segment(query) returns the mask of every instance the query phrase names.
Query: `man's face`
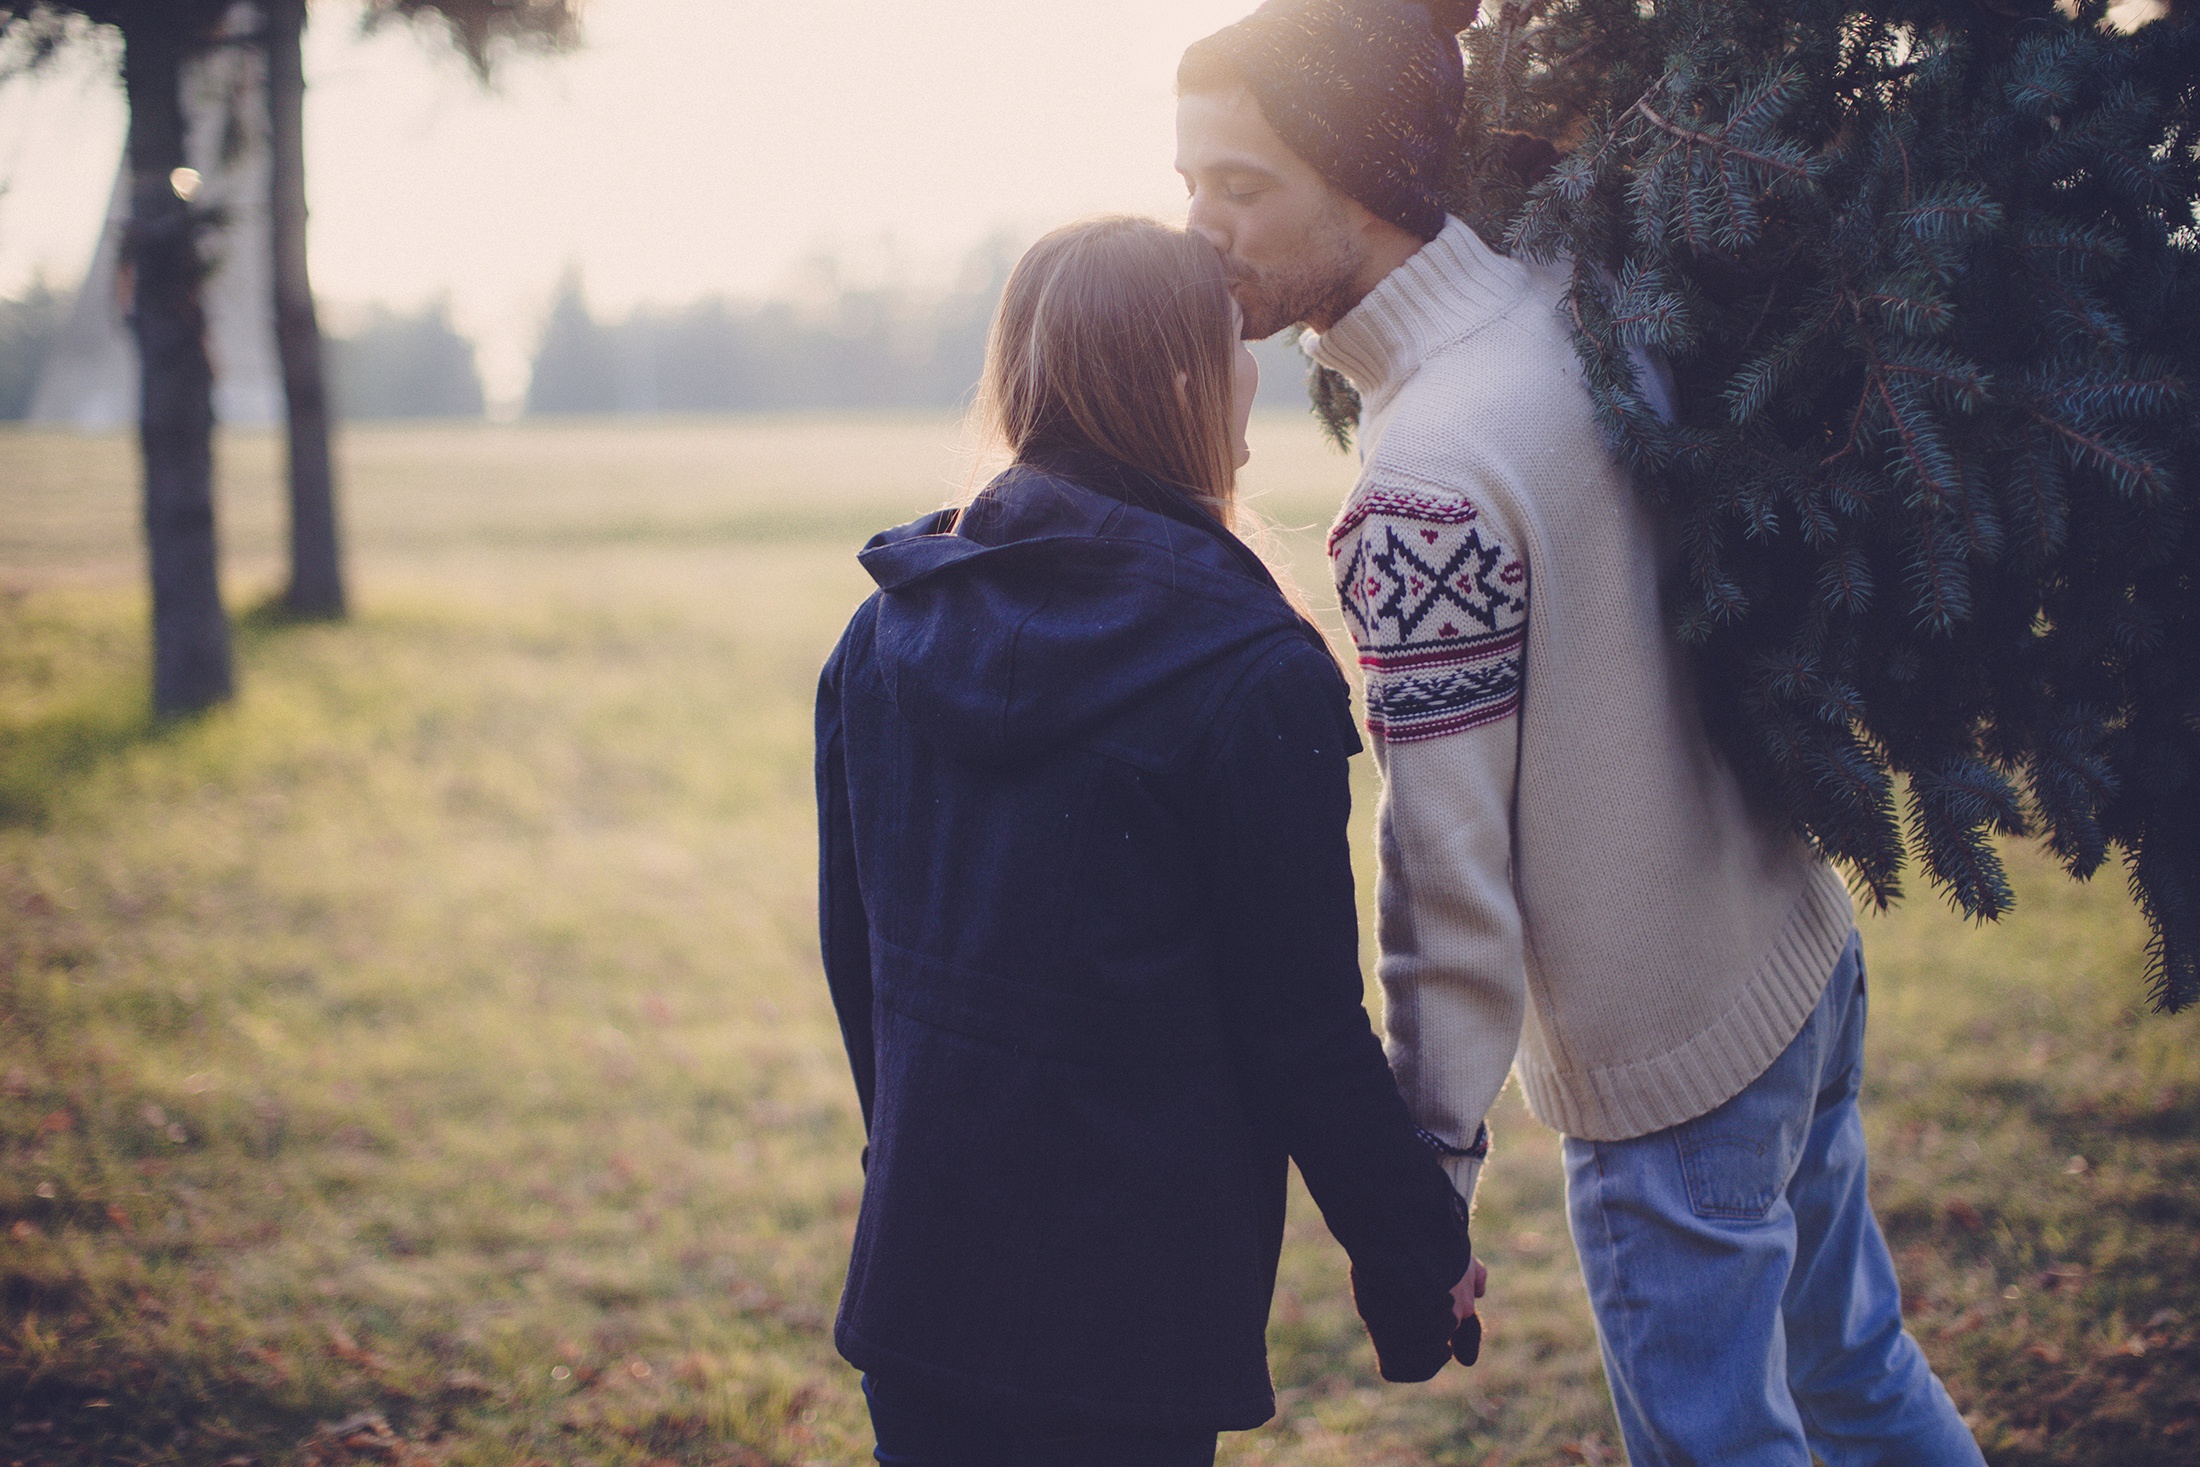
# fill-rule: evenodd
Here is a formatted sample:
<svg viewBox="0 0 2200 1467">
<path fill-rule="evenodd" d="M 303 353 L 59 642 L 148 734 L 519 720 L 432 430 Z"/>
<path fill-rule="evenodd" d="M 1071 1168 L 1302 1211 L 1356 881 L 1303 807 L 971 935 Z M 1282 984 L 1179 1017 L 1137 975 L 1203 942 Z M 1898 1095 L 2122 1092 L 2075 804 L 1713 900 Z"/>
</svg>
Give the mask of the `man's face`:
<svg viewBox="0 0 2200 1467">
<path fill-rule="evenodd" d="M 1243 315 L 1246 339 L 1262 339 L 1296 322 L 1327 330 L 1350 309 L 1361 293 L 1354 287 L 1368 265 L 1368 250 L 1359 228 L 1361 209 L 1288 148 L 1272 129 L 1249 90 L 1187 93 L 1178 99 L 1176 168 L 1185 180 L 1190 200 L 1188 225 L 1223 253 Z"/>
</svg>

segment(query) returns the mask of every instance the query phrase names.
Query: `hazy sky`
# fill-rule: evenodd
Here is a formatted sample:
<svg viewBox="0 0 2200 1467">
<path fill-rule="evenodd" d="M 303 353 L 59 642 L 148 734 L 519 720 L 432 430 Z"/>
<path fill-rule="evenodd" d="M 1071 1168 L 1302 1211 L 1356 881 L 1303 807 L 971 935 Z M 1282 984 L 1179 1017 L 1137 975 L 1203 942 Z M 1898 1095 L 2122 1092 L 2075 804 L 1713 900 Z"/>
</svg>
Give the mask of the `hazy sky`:
<svg viewBox="0 0 2200 1467">
<path fill-rule="evenodd" d="M 1172 171 L 1172 69 L 1185 44 L 1250 10 L 1256 0 L 796 0 L 590 0 L 584 49 L 564 58 L 510 60 L 486 92 L 435 35 L 394 28 L 362 41 L 350 0 L 319 0 L 309 38 L 309 163 L 314 281 L 324 300 L 409 305 L 448 290 L 463 324 L 482 338 L 492 375 L 510 381 L 558 274 L 577 262 L 599 306 L 684 300 L 708 291 L 761 295 L 784 283 L 804 255 L 827 248 L 873 270 L 891 253 L 932 277 L 994 228 L 1026 235 L 1080 214 L 1113 208 L 1181 216 L 1181 188 Z M 15 291 L 37 270 L 72 286 L 91 253 L 121 148 L 124 114 L 110 59 L 83 54 L 45 77 L 0 91 L 0 294 Z"/>
</svg>

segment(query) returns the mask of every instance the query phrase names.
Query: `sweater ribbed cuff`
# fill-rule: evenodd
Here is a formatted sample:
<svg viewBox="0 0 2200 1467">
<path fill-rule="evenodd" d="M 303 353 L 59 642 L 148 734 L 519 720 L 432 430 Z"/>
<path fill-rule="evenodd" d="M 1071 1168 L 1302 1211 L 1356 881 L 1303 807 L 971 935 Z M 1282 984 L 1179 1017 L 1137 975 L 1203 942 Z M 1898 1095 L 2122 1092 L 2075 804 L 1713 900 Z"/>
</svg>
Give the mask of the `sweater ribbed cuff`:
<svg viewBox="0 0 2200 1467">
<path fill-rule="evenodd" d="M 1485 1158 L 1463 1157 L 1444 1158 L 1442 1165 L 1456 1192 L 1471 1211 L 1480 1173 L 1485 1163 Z"/>
</svg>

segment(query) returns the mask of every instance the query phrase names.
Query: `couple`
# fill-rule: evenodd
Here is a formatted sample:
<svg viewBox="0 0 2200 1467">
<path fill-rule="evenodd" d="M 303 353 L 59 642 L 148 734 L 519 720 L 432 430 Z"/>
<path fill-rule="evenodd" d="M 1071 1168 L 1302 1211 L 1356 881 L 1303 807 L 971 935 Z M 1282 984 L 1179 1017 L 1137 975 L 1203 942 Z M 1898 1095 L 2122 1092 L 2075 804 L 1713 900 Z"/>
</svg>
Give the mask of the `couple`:
<svg viewBox="0 0 2200 1467">
<path fill-rule="evenodd" d="M 1568 1210 L 1630 1459 L 1648 1464 L 1978 1464 L 1980 1453 L 1901 1321 L 1893 1267 L 1868 1205 L 1857 1098 L 1866 994 L 1851 906 L 1842 883 L 1803 842 L 1757 817 L 1709 742 L 1660 612 L 1658 535 L 1598 431 L 1558 306 L 1562 273 L 1497 255 L 1437 202 L 1463 105 L 1457 7 L 1386 0 L 1277 0 L 1188 50 L 1179 71 L 1178 166 L 1190 189 L 1189 232 L 1116 218 L 1057 230 L 1015 267 L 993 328 L 983 400 L 1016 462 L 968 503 L 874 538 L 861 559 L 878 583 L 824 670 L 817 719 L 823 954 L 871 1140 L 837 1343 L 864 1375 L 881 1462 L 941 1467 L 1164 1467 L 1213 1461 L 1218 1431 L 1254 1428 L 1274 1412 L 1263 1343 L 1293 1161 L 1352 1265 L 1352 1289 L 1386 1380 L 1424 1381 L 1480 1339 L 1467 1208 L 1489 1144 L 1483 1117 L 1515 1067 L 1532 1111 L 1565 1135 Z M 1258 370 L 1241 343 L 1292 325 L 1360 392 L 1362 472 L 1328 542 L 1382 780 L 1377 928 L 1388 1058 L 1364 1015 L 1348 837 L 1348 683 L 1322 637 L 1243 539 L 1233 489 Z"/>
</svg>

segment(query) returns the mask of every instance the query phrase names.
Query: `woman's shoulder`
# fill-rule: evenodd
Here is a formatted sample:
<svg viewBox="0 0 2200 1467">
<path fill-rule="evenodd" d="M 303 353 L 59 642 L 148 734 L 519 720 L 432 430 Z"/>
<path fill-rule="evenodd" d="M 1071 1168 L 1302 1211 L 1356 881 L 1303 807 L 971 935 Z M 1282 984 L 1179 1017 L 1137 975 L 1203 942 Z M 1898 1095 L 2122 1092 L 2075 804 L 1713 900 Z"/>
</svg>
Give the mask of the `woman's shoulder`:
<svg viewBox="0 0 2200 1467">
<path fill-rule="evenodd" d="M 845 682 L 851 670 L 868 667 L 882 592 L 874 590 L 854 611 L 824 663 L 820 676 L 820 694 L 837 691 Z"/>
<path fill-rule="evenodd" d="M 1348 756 L 1361 750 L 1351 706 L 1351 688 L 1335 655 L 1316 628 L 1301 624 L 1246 650 L 1211 725 L 1210 747 L 1218 752 L 1237 744 L 1283 739 L 1337 746 Z"/>
</svg>

